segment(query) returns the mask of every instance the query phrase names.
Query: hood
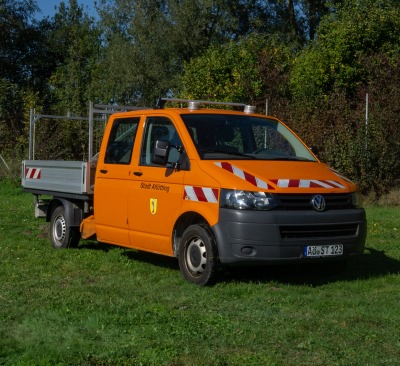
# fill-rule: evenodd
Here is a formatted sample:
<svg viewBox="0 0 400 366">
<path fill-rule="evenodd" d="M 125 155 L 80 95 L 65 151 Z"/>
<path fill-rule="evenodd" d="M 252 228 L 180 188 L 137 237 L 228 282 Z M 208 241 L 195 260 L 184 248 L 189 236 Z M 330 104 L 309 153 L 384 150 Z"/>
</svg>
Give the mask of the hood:
<svg viewBox="0 0 400 366">
<path fill-rule="evenodd" d="M 318 162 L 250 160 L 210 161 L 202 160 L 201 164 L 204 170 L 220 183 L 221 188 L 266 191 L 272 191 L 278 193 L 344 193 L 356 191 L 357 189 L 356 185 L 330 168 L 326 164 Z"/>
</svg>

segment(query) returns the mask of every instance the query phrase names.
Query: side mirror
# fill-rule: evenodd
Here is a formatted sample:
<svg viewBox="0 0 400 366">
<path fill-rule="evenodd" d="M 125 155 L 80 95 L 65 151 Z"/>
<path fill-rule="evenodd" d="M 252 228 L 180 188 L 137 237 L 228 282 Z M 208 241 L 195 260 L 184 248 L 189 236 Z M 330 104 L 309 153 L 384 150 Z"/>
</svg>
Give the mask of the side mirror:
<svg viewBox="0 0 400 366">
<path fill-rule="evenodd" d="M 170 147 L 170 145 L 168 141 L 160 140 L 156 140 L 154 144 L 154 146 L 151 158 L 152 163 L 160 165 L 167 165 Z"/>
</svg>

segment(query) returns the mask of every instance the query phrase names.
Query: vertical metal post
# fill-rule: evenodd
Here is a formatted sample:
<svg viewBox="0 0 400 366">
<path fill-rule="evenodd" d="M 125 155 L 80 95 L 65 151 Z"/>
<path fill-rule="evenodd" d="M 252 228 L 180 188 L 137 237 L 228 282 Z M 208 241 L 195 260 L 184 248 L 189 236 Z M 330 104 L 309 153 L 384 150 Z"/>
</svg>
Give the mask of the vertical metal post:
<svg viewBox="0 0 400 366">
<path fill-rule="evenodd" d="M 28 156 L 28 160 L 32 160 L 33 142 L 33 135 L 34 113 L 34 109 L 31 108 L 30 111 L 30 118 L 29 135 L 29 139 Z"/>
<path fill-rule="evenodd" d="M 369 115 L 368 117 L 369 107 L 369 95 L 370 94 L 366 93 L 366 107 L 365 124 L 365 146 L 367 150 L 368 140 L 368 123 Z"/>
<path fill-rule="evenodd" d="M 266 105 L 265 110 L 266 110 L 265 114 L 268 115 L 268 99 L 266 99 L 266 102 L 265 107 Z"/>
<path fill-rule="evenodd" d="M 93 103 L 91 100 L 89 103 L 89 137 L 88 146 L 89 144 L 88 150 L 89 148 L 88 155 L 88 160 L 90 164 L 92 162 L 93 152 Z"/>
<path fill-rule="evenodd" d="M 35 138 L 36 124 L 35 113 L 35 109 L 34 111 L 34 115 L 33 126 L 33 130 L 32 147 L 32 160 L 35 160 Z"/>
</svg>

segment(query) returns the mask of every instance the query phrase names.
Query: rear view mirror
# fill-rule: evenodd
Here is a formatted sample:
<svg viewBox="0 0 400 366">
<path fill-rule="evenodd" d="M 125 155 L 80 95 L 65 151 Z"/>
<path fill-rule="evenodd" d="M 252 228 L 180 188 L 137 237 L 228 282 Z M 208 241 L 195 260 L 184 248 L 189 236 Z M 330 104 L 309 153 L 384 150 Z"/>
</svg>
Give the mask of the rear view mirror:
<svg viewBox="0 0 400 366">
<path fill-rule="evenodd" d="M 314 155 L 318 156 L 319 152 L 319 151 L 318 147 L 314 146 L 309 146 L 309 148 Z"/>
<path fill-rule="evenodd" d="M 151 157 L 152 163 L 160 165 L 167 165 L 170 147 L 170 145 L 168 141 L 160 140 L 156 140 L 154 144 L 153 152 Z"/>
</svg>

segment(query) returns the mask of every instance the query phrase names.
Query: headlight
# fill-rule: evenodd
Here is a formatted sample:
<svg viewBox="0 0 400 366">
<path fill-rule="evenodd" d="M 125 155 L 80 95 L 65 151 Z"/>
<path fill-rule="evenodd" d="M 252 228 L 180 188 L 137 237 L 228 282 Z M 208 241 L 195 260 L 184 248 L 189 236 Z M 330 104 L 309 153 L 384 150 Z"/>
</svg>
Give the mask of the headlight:
<svg viewBox="0 0 400 366">
<path fill-rule="evenodd" d="M 274 198 L 271 194 L 264 192 L 256 192 L 236 190 L 221 190 L 221 207 L 226 208 L 245 210 L 269 210 L 277 206 Z"/>
<path fill-rule="evenodd" d="M 363 207 L 361 195 L 359 192 L 354 192 L 351 194 L 352 198 L 352 202 L 353 206 L 357 208 L 361 208 Z"/>
</svg>

